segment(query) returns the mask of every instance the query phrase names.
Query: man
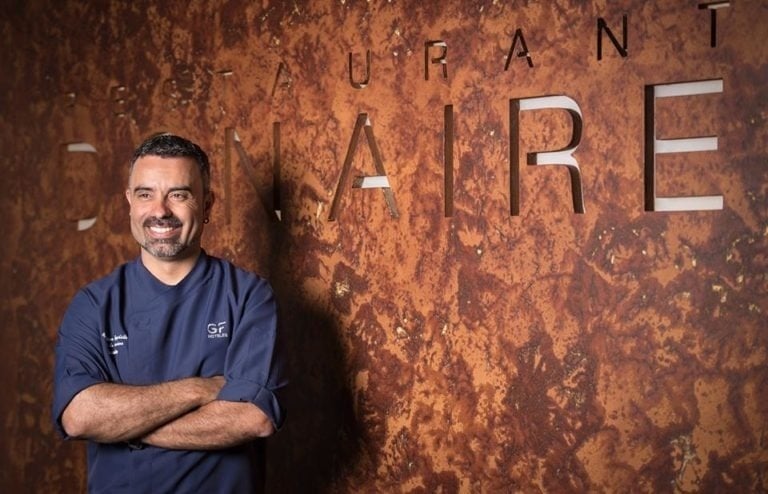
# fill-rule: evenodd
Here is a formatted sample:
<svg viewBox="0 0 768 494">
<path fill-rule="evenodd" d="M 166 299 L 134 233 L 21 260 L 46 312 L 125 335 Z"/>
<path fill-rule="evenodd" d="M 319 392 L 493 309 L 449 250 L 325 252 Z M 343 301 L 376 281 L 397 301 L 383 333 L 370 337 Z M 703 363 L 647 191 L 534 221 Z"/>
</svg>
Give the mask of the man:
<svg viewBox="0 0 768 494">
<path fill-rule="evenodd" d="M 267 282 L 220 259 L 208 255 L 201 249 L 201 236 L 214 202 L 207 155 L 195 144 L 175 135 L 158 135 L 147 140 L 133 153 L 126 196 L 130 207 L 131 231 L 141 248 L 140 257 L 77 292 L 60 325 L 57 345 L 53 412 L 57 427 L 67 438 L 88 439 L 88 480 L 90 492 L 171 493 L 247 493 L 258 488 L 254 459 L 257 438 L 268 436 L 281 426 L 284 414 L 277 397 L 285 382 L 280 370 L 283 360 L 277 349 L 277 320 L 274 296 Z"/>
</svg>

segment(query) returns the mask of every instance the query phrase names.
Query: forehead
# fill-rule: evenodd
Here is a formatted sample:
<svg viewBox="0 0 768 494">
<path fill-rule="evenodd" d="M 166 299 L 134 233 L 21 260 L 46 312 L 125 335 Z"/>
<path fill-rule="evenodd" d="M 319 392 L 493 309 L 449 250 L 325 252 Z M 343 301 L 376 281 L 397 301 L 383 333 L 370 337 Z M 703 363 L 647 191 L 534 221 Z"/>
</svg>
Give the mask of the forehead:
<svg viewBox="0 0 768 494">
<path fill-rule="evenodd" d="M 186 157 L 175 157 L 143 156 L 135 161 L 129 179 L 129 186 L 137 186 L 168 185 L 172 186 L 187 185 L 191 186 L 202 182 L 201 173 L 194 159 Z"/>
</svg>

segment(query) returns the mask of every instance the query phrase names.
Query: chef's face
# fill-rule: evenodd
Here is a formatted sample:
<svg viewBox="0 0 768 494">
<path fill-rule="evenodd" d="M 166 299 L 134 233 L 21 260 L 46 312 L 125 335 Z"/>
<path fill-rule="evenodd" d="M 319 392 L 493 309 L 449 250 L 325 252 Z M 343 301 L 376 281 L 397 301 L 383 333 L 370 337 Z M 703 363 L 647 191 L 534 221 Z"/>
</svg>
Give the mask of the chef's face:
<svg viewBox="0 0 768 494">
<path fill-rule="evenodd" d="M 136 160 L 132 169 L 126 194 L 130 206 L 131 228 L 133 236 L 142 248 L 142 256 L 149 255 L 156 259 L 170 261 L 182 259 L 197 255 L 200 249 L 200 243 L 205 219 L 209 213 L 213 199 L 211 194 L 204 191 L 201 173 L 193 158 L 183 157 L 165 157 L 146 155 Z"/>
</svg>

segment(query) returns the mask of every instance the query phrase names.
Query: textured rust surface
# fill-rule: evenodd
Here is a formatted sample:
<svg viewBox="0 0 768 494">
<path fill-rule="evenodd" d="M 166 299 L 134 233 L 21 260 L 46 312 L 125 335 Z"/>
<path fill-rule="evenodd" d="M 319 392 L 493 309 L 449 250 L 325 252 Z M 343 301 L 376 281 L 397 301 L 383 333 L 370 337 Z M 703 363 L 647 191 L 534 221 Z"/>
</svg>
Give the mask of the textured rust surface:
<svg viewBox="0 0 768 494">
<path fill-rule="evenodd" d="M 206 250 L 269 276 L 280 297 L 293 377 L 287 426 L 268 443 L 269 492 L 762 492 L 768 490 L 768 332 L 768 48 L 768 6 L 758 1 L 733 2 L 718 12 L 717 47 L 710 47 L 709 14 L 694 2 L 557 0 L 549 2 L 446 1 L 202 2 L 4 2 L 0 10 L 0 118 L 3 230 L 1 266 L 0 492 L 83 492 L 85 483 L 84 445 L 60 441 L 49 422 L 55 328 L 75 289 L 135 255 L 123 197 L 127 157 L 144 136 L 163 129 L 191 137 L 210 152 L 218 201 L 205 237 Z M 644 85 L 723 78 L 723 93 L 658 101 L 657 134 L 663 137 L 718 135 L 718 151 L 657 157 L 658 195 L 723 195 L 723 210 L 676 213 L 644 212 Z M 520 215 L 510 216 L 509 99 L 564 94 L 579 103 L 585 124 L 576 156 L 581 168 L 586 213 L 574 214 L 565 168 L 525 166 L 527 153 L 566 146 L 572 123 L 562 110 L 521 113 Z M 366 112 L 401 214 L 393 219 L 380 190 L 344 189 L 338 220 L 327 220 L 356 119 Z M 444 105 L 454 105 L 453 216 L 444 217 Z M 597 20 L 602 17 L 620 41 L 622 15 L 628 16 L 628 56 L 623 58 L 604 36 L 602 61 L 596 57 Z M 425 45 L 428 40 L 447 43 L 447 80 L 433 63 L 425 79 Z M 279 222 L 273 219 L 273 122 L 280 122 Z M 370 146 L 362 137 L 352 164 L 352 177 L 376 174 Z M 522 29 L 534 66 L 517 56 L 504 71 L 514 32 Z M 349 83 L 349 53 L 356 81 L 365 78 L 365 50 L 371 50 L 370 82 L 363 90 Z M 90 142 L 98 153 L 67 153 L 67 143 Z M 78 232 L 76 220 L 97 217 L 92 227 Z"/>
</svg>

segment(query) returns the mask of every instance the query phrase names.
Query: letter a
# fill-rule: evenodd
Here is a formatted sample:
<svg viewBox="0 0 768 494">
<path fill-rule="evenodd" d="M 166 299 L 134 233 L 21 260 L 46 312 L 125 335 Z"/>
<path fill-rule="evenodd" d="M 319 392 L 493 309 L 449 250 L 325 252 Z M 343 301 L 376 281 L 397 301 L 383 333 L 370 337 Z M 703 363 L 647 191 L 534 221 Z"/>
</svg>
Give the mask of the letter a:
<svg viewBox="0 0 768 494">
<path fill-rule="evenodd" d="M 360 136 L 361 130 L 365 131 L 366 138 L 370 147 L 376 171 L 379 175 L 357 177 L 353 184 L 353 188 L 378 188 L 382 189 L 391 217 L 395 218 L 399 217 L 396 201 L 384 169 L 383 163 L 373 132 L 371 123 L 366 113 L 362 113 L 358 116 L 346 156 L 329 215 L 329 221 L 335 221 L 338 217 L 343 194 L 347 186 L 354 156 Z"/>
<path fill-rule="evenodd" d="M 290 89 L 293 84 L 293 79 L 289 70 L 286 65 L 282 62 L 280 62 L 276 75 L 271 95 L 274 97 L 276 93 L 278 88 L 283 88 Z"/>
<path fill-rule="evenodd" d="M 526 44 L 524 37 L 520 28 L 518 28 L 515 33 L 513 39 L 507 58 L 504 70 L 507 71 L 509 68 L 512 59 L 515 54 L 515 48 L 518 41 L 519 40 L 522 49 L 517 53 L 516 57 L 525 57 L 530 68 L 534 68 L 534 65 Z"/>
</svg>

